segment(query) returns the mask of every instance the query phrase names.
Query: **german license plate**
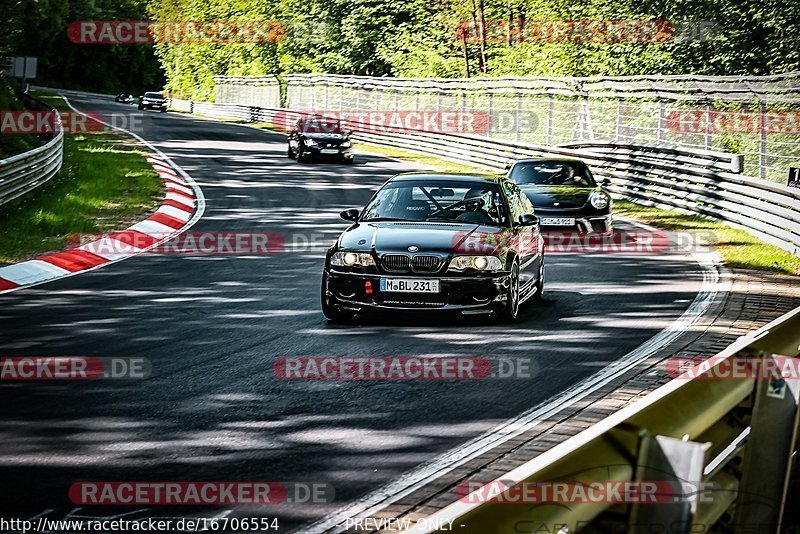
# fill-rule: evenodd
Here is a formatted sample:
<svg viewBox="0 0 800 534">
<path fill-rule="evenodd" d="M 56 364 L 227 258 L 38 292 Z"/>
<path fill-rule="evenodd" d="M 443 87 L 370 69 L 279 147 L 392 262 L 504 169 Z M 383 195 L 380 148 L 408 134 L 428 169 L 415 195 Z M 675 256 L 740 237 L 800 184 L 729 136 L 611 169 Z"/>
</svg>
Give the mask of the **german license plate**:
<svg viewBox="0 0 800 534">
<path fill-rule="evenodd" d="M 436 279 L 396 279 L 382 278 L 380 284 L 381 291 L 386 292 L 411 293 L 440 293 L 440 281 Z"/>
<path fill-rule="evenodd" d="M 553 217 L 542 217 L 540 221 L 540 225 L 545 226 L 571 226 L 575 225 L 575 218 Z"/>
<path fill-rule="evenodd" d="M 332 149 L 328 148 L 326 149 L 322 149 L 320 150 L 321 154 L 338 154 L 340 150 L 336 149 Z"/>
</svg>

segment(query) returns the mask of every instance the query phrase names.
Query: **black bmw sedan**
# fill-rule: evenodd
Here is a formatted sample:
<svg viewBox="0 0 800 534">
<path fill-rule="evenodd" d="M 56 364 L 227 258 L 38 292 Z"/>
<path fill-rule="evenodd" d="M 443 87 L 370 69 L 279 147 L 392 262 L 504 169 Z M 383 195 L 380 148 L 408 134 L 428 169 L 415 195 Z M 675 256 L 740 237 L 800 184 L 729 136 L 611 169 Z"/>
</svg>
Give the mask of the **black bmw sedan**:
<svg viewBox="0 0 800 534">
<path fill-rule="evenodd" d="M 155 92 L 147 92 L 139 98 L 138 105 L 138 109 L 141 110 L 155 109 L 161 112 L 166 112 L 168 108 L 167 99 L 163 94 Z"/>
<path fill-rule="evenodd" d="M 612 199 L 604 188 L 610 183 L 607 179 L 598 185 L 588 167 L 582 160 L 562 158 L 529 158 L 515 161 L 508 171 L 508 178 L 523 190 L 535 207 L 542 229 L 556 229 L 569 231 L 609 233 L 613 228 Z"/>
<path fill-rule="evenodd" d="M 318 116 L 309 116 L 298 120 L 288 138 L 287 156 L 301 162 L 319 159 L 334 159 L 344 163 L 353 163 L 354 159 L 350 134 L 342 125 L 338 119 L 329 118 Z"/>
<path fill-rule="evenodd" d="M 359 312 L 368 310 L 441 311 L 464 315 L 485 314 L 508 320 L 516 320 L 523 301 L 541 298 L 544 286 L 544 245 L 533 206 L 523 192 L 504 176 L 448 174 L 407 173 L 393 177 L 380 188 L 362 211 L 352 208 L 341 213 L 341 217 L 353 223 L 329 250 L 326 257 L 321 289 L 322 311 L 332 321 L 349 321 Z"/>
</svg>

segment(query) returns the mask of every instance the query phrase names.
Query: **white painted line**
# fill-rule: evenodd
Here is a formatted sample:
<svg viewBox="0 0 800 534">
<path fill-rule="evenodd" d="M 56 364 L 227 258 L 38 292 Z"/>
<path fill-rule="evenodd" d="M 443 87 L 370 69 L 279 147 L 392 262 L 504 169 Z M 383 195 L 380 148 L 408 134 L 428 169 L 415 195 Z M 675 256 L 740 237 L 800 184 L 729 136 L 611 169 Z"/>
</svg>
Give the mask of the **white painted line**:
<svg viewBox="0 0 800 534">
<path fill-rule="evenodd" d="M 191 199 L 183 195 L 177 194 L 173 192 L 167 191 L 166 196 L 165 194 L 165 199 L 172 200 L 187 206 L 188 207 L 194 207 L 194 201 Z"/>
<path fill-rule="evenodd" d="M 141 251 L 141 249 L 113 238 L 106 237 L 79 247 L 80 250 L 85 250 L 94 254 L 112 261 L 126 258 Z"/>
<path fill-rule="evenodd" d="M 155 160 L 148 160 L 151 165 L 158 172 L 164 172 L 170 174 L 177 175 L 177 173 L 166 163 Z"/>
<path fill-rule="evenodd" d="M 44 261 L 36 260 L 31 260 L 0 268 L 0 278 L 3 278 L 21 286 L 39 283 L 70 274 L 72 272 Z"/>
<path fill-rule="evenodd" d="M 168 173 L 161 170 L 157 170 L 157 173 L 162 180 L 171 180 L 182 184 L 183 185 L 188 186 L 188 184 L 181 179 L 177 174 Z"/>
<path fill-rule="evenodd" d="M 185 222 L 191 218 L 191 214 L 183 210 L 170 206 L 162 206 L 156 210 L 156 213 L 163 213 L 170 216 Z"/>
<path fill-rule="evenodd" d="M 170 234 L 166 234 L 147 248 L 141 249 L 139 253 L 147 251 L 159 246 L 165 241 L 187 230 L 201 218 L 205 210 L 205 198 L 202 190 L 194 179 L 168 156 L 150 142 L 135 133 L 92 117 L 74 107 L 67 97 L 61 95 L 64 100 L 73 111 L 86 117 L 90 120 L 101 123 L 109 127 L 123 132 L 133 137 L 159 156 L 157 157 L 150 154 L 145 156 L 146 159 L 164 162 L 177 172 L 187 182 L 191 188 L 186 194 L 196 199 L 196 208 L 192 217 L 180 230 L 170 229 Z M 126 255 L 91 268 L 62 275 L 57 278 L 77 275 L 107 266 L 132 256 Z M 0 294 L 8 293 L 40 284 L 50 280 L 42 281 L 0 291 Z M 181 186 L 174 185 L 176 189 Z M 78 92 L 69 92 L 75 94 Z"/>
<path fill-rule="evenodd" d="M 166 236 L 171 236 L 171 234 L 179 232 L 178 230 L 152 220 L 144 220 L 130 227 L 129 229 L 138 231 L 155 237 L 160 239 Z"/>
<path fill-rule="evenodd" d="M 195 196 L 190 188 L 177 184 L 173 182 L 167 182 L 166 188 L 169 192 L 170 189 L 178 191 L 190 196 Z"/>
<path fill-rule="evenodd" d="M 441 455 L 355 502 L 340 509 L 322 520 L 302 529 L 305 534 L 320 534 L 326 532 L 346 532 L 343 524 L 347 518 L 373 516 L 385 507 L 409 495 L 444 474 L 448 473 L 478 456 L 526 432 L 548 418 L 577 403 L 631 370 L 643 361 L 668 345 L 684 333 L 710 309 L 718 294 L 729 291 L 730 281 L 727 270 L 721 267 L 718 255 L 712 252 L 691 252 L 703 270 L 703 280 L 700 290 L 687 310 L 669 326 L 638 347 L 582 382 L 509 420 L 489 431 Z M 648 225 L 625 220 L 633 224 L 652 231 L 661 231 Z"/>
</svg>

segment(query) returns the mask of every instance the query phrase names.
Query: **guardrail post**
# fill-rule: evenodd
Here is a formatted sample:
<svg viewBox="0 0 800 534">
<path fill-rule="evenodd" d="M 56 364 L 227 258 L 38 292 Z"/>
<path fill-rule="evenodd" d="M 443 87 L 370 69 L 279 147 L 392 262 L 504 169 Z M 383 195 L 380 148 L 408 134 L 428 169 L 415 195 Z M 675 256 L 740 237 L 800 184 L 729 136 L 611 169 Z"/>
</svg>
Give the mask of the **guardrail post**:
<svg viewBox="0 0 800 534">
<path fill-rule="evenodd" d="M 554 108 L 555 106 L 554 95 L 551 93 L 549 93 L 547 124 L 546 137 L 546 145 L 552 145 L 553 143 L 552 139 L 553 133 Z"/>
<path fill-rule="evenodd" d="M 489 91 L 487 95 L 488 99 L 488 115 L 490 131 L 487 132 L 487 135 L 493 135 L 496 131 L 494 120 L 494 103 L 493 92 Z"/>
<path fill-rule="evenodd" d="M 797 441 L 799 418 L 798 403 L 800 399 L 800 379 L 761 379 L 757 383 L 749 435 L 746 442 L 742 474 L 734 521 L 734 532 L 747 532 L 756 527 L 759 532 L 782 532 L 781 523 L 786 504 L 785 499 L 790 480 L 790 468 Z M 766 355 L 764 360 L 774 362 L 778 369 L 791 368 L 796 370 L 800 364 L 800 359 L 782 357 L 776 361 L 772 355 Z"/>
<path fill-rule="evenodd" d="M 615 136 L 615 142 L 618 143 L 620 142 L 622 133 L 622 98 L 617 97 L 617 109 L 616 113 Z"/>
<path fill-rule="evenodd" d="M 766 180 L 767 178 L 768 156 L 768 141 L 767 137 L 768 133 L 767 114 L 767 102 L 764 100 L 759 100 L 759 172 L 760 178 Z"/>
<path fill-rule="evenodd" d="M 521 117 L 522 97 L 520 93 L 517 93 L 516 97 L 516 106 L 515 129 L 515 140 L 520 141 L 520 127 Z"/>
<path fill-rule="evenodd" d="M 706 107 L 706 118 L 705 139 L 705 143 L 704 145 L 706 149 L 711 149 L 713 141 L 712 137 L 713 127 L 712 119 L 713 111 L 713 102 L 710 101 Z"/>
<path fill-rule="evenodd" d="M 665 103 L 663 99 L 659 99 L 659 108 L 657 128 L 657 142 L 661 144 L 664 140 L 664 132 L 665 110 Z"/>
<path fill-rule="evenodd" d="M 637 461 L 636 481 L 656 483 L 661 491 L 668 485 L 674 489 L 674 493 L 670 495 L 657 494 L 663 502 L 655 503 L 637 503 L 632 506 L 628 532 L 632 534 L 645 534 L 669 527 L 669 532 L 690 534 L 694 516 L 697 511 L 699 498 L 701 494 L 698 490 L 702 485 L 705 456 L 711 444 L 686 441 L 669 437 L 646 434 L 642 440 Z"/>
</svg>

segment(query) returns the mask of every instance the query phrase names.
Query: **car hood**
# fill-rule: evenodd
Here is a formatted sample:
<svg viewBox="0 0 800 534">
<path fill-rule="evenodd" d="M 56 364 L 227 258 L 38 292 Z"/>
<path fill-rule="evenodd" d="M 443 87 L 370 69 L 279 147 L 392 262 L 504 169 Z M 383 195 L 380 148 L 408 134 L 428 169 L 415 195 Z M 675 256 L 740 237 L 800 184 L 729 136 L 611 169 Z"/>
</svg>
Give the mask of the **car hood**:
<svg viewBox="0 0 800 534">
<path fill-rule="evenodd" d="M 433 222 L 390 222 L 361 223 L 354 225 L 342 234 L 338 243 L 339 249 L 357 251 L 370 251 L 373 247 L 378 254 L 389 253 L 409 253 L 408 247 L 417 247 L 416 254 L 433 253 L 446 255 L 456 251 L 462 252 L 479 246 L 482 253 L 491 253 L 493 245 L 503 240 L 498 238 L 505 234 L 506 230 L 495 227 L 471 224 L 452 224 Z"/>
<path fill-rule="evenodd" d="M 563 186 L 551 186 L 521 185 L 520 187 L 531 201 L 535 208 L 542 209 L 575 209 L 584 207 L 587 203 L 592 192 L 596 190 L 595 188 L 585 187 Z"/>
</svg>

